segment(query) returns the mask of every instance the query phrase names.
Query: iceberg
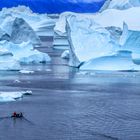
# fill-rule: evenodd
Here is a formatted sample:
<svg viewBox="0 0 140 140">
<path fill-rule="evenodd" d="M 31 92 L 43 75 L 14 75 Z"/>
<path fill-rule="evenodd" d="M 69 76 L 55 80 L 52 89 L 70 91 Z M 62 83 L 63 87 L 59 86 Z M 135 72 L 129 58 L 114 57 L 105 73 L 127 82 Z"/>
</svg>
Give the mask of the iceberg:
<svg viewBox="0 0 140 140">
<path fill-rule="evenodd" d="M 124 32 L 125 32 L 120 39 L 124 41 L 123 42 L 121 49 L 131 51 L 132 53 L 132 59 L 134 63 L 140 65 L 140 31 L 138 31 L 126 30 L 129 28 L 125 27 L 126 28 Z"/>
<path fill-rule="evenodd" d="M 132 15 L 138 15 L 140 8 L 134 7 L 129 9 L 121 11 L 120 10 L 110 9 L 106 10 L 101 13 L 96 14 L 91 16 L 82 16 L 79 14 L 70 15 L 66 18 L 66 22 L 65 29 L 61 33 L 67 33 L 70 46 L 69 50 L 70 54 L 69 65 L 71 66 L 78 67 L 83 70 L 90 70 L 88 69 L 95 70 L 139 70 L 140 58 L 140 48 L 139 50 L 140 42 L 140 25 L 138 24 L 140 20 L 140 16 L 136 17 Z M 116 18 L 116 15 L 119 15 L 117 20 L 117 18 L 112 21 L 112 23 L 110 19 Z M 127 65 L 121 66 L 124 62 Z"/>
<path fill-rule="evenodd" d="M 119 27 L 119 28 L 123 29 L 123 24 L 124 22 L 128 25 L 129 29 L 129 30 L 133 30 L 140 31 L 140 26 L 139 21 L 140 23 L 140 18 L 139 14 L 140 12 L 140 8 L 138 7 L 134 7 L 124 10 L 110 9 L 104 10 L 104 11 L 100 13 L 90 14 L 79 14 L 71 12 L 66 12 L 61 14 L 59 19 L 56 23 L 56 25 L 54 29 L 55 32 L 60 35 L 66 35 L 67 33 L 66 29 L 67 19 L 68 18 L 72 16 L 76 16 L 78 18 L 82 18 L 84 19 L 93 21 L 99 24 L 100 26 L 105 27 L 111 27 L 111 26 L 115 27 Z M 119 18 L 116 18 L 117 17 Z"/>
<path fill-rule="evenodd" d="M 0 17 L 2 17 L 8 15 L 13 17 L 14 18 L 21 18 L 25 20 L 31 27 L 32 25 L 33 30 L 35 30 L 35 31 L 39 29 L 40 27 L 44 27 L 48 26 L 55 25 L 56 20 L 54 17 L 54 19 L 49 17 L 47 14 L 43 14 L 33 13 L 33 12 L 29 7 L 23 6 L 19 6 L 17 7 L 7 8 L 3 8 L 1 12 L 0 13 Z"/>
<path fill-rule="evenodd" d="M 28 64 L 35 63 L 33 64 L 44 63 L 50 61 L 51 59 L 48 54 L 44 53 L 41 52 L 35 49 L 34 48 L 31 42 L 24 42 L 20 44 L 15 44 L 11 42 L 5 41 L 1 41 L 0 44 L 0 49 L 4 49 L 5 48 L 10 52 L 13 54 L 13 58 L 20 63 L 24 64 Z"/>
<path fill-rule="evenodd" d="M 53 29 L 57 20 L 59 16 L 57 15 L 52 16 L 52 17 L 47 14 L 43 14 L 33 13 L 33 12 L 29 7 L 23 6 L 19 6 L 17 7 L 7 8 L 3 8 L 1 12 L 0 13 L 0 21 L 6 18 L 7 17 L 11 17 L 12 22 L 13 20 L 13 19 L 17 18 L 21 19 L 21 17 L 24 21 L 28 22 L 26 23 L 32 27 L 32 28 L 37 34 L 38 35 L 43 36 L 41 35 L 49 36 L 53 36 L 54 32 Z M 8 21 L 10 21 L 9 19 Z"/>
<path fill-rule="evenodd" d="M 121 51 L 117 52 L 117 54 L 110 56 L 101 57 L 94 59 L 89 60 L 89 61 L 84 63 L 80 68 L 80 70 L 99 70 L 116 71 L 131 71 L 140 70 L 140 66 L 137 65 L 133 63 L 132 56 L 131 57 L 131 52 L 127 51 Z"/>
<path fill-rule="evenodd" d="M 101 6 L 100 12 L 101 12 L 107 9 L 116 9 L 123 10 L 128 9 L 134 7 L 139 7 L 140 5 L 140 0 L 106 0 L 106 1 L 102 7 Z"/>
<path fill-rule="evenodd" d="M 17 44 L 21 44 L 20 43 L 29 41 L 33 43 L 34 44 L 40 44 L 40 40 L 39 38 L 33 30 L 28 24 L 29 23 L 25 23 L 27 22 L 21 18 L 15 18 L 11 16 L 6 16 L 8 17 L 5 17 L 0 25 L 0 36 L 1 40 L 5 40 L 10 41 Z M 6 37 L 7 35 L 7 39 Z"/>
<path fill-rule="evenodd" d="M 94 22 L 86 19 L 82 17 L 80 18 L 75 17 L 77 16 L 72 16 L 67 19 L 67 30 L 69 38 L 70 48 L 70 58 L 69 65 L 72 66 L 79 67 L 80 64 L 84 62 L 90 60 L 90 59 L 99 57 L 111 55 L 118 49 L 118 45 L 117 42 L 116 42 L 110 38 L 110 32 L 106 29 L 102 27 Z"/>
<path fill-rule="evenodd" d="M 11 38 L 11 42 L 12 42 L 16 44 L 21 44 L 23 42 L 27 42 L 29 41 L 33 44 L 40 44 L 40 40 L 39 38 L 30 26 L 21 18 L 15 18 L 15 19 L 12 26 Z"/>
<path fill-rule="evenodd" d="M 0 49 L 0 70 L 20 70 L 20 66 L 19 62 L 15 60 L 12 53 L 7 51 L 6 49 Z"/>
<path fill-rule="evenodd" d="M 34 26 L 36 22 L 40 23 L 41 22 L 43 23 L 46 19 L 43 20 L 43 16 L 45 19 L 45 15 L 34 14 L 29 8 L 22 6 L 18 6 L 20 7 L 8 8 L 10 9 L 5 8 L 1 11 L 0 12 L 0 50 L 4 50 L 6 49 L 8 53 L 6 53 L 2 55 L 0 55 L 1 64 L 0 65 L 1 66 L 0 70 L 19 70 L 20 68 L 20 64 L 28 64 L 32 63 L 36 64 L 40 63 L 44 63 L 51 60 L 48 54 L 40 52 L 34 48 L 36 44 L 37 45 L 40 45 L 41 42 L 39 37 L 37 35 L 32 26 Z"/>
</svg>

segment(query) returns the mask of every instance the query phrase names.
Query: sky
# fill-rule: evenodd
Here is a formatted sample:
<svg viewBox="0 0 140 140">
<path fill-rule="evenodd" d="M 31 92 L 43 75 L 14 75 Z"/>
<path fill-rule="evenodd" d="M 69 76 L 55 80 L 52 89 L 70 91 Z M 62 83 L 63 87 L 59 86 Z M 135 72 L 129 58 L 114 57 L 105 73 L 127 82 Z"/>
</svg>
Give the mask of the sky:
<svg viewBox="0 0 140 140">
<path fill-rule="evenodd" d="M 101 7 L 105 1 L 106 0 L 0 0 L 0 9 L 2 9 L 4 7 L 11 7 L 21 5 L 25 5 L 31 8 L 34 12 L 41 13 L 61 13 L 66 11 L 70 11 L 80 13 L 93 13 L 98 11 Z"/>
</svg>

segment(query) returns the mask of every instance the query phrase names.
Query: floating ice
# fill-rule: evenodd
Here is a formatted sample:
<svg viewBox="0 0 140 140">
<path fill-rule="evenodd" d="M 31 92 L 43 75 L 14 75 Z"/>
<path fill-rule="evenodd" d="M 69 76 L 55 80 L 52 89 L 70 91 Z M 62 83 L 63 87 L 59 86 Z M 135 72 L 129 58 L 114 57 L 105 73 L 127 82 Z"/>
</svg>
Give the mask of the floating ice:
<svg viewBox="0 0 140 140">
<path fill-rule="evenodd" d="M 61 58 L 65 59 L 69 59 L 69 50 L 66 50 L 62 53 Z"/>
<path fill-rule="evenodd" d="M 34 73 L 34 71 L 26 70 L 20 70 L 19 72 L 23 74 L 30 74 Z"/>
<path fill-rule="evenodd" d="M 16 92 L 0 92 L 0 102 L 4 102 L 15 101 L 21 98 L 25 95 L 31 95 L 32 93 L 32 91 L 20 91 Z"/>
</svg>

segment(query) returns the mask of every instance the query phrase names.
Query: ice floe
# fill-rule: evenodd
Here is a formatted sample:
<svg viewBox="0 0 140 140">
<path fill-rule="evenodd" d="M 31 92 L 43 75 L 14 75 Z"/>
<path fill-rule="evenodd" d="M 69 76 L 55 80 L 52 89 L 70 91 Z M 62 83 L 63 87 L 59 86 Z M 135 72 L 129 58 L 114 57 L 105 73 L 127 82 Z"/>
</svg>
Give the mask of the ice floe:
<svg viewBox="0 0 140 140">
<path fill-rule="evenodd" d="M 30 95 L 32 95 L 32 91 L 20 91 L 12 92 L 8 91 L 10 92 L 0 92 L 0 102 L 6 102 L 15 101 L 19 99 L 23 98 L 23 96 Z"/>
</svg>

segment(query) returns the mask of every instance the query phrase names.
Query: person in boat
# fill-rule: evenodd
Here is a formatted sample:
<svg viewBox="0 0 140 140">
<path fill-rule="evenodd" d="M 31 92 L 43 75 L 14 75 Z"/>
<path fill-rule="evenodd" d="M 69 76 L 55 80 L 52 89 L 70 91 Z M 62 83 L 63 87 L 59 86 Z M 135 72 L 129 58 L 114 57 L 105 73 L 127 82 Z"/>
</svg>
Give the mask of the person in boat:
<svg viewBox="0 0 140 140">
<path fill-rule="evenodd" d="M 12 116 L 10 117 L 15 118 L 22 118 L 23 117 L 23 113 L 22 112 L 18 113 L 17 112 L 13 112 Z"/>
</svg>

